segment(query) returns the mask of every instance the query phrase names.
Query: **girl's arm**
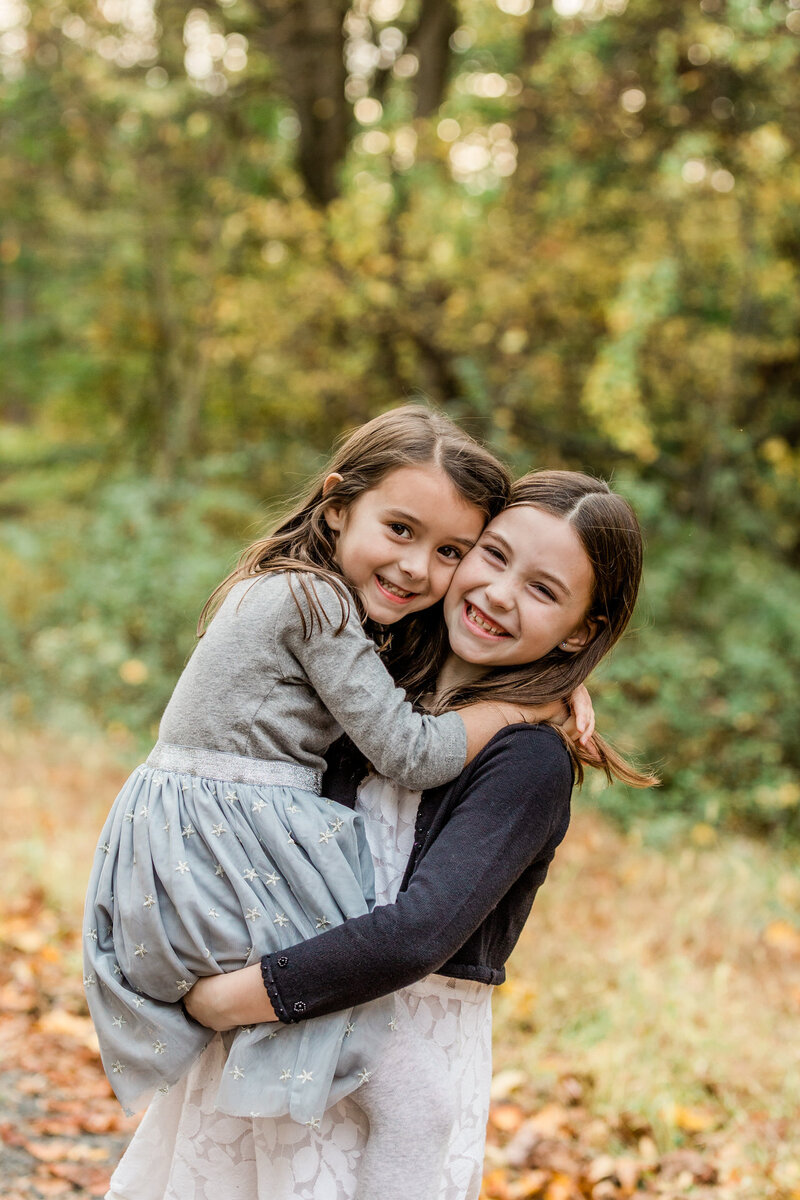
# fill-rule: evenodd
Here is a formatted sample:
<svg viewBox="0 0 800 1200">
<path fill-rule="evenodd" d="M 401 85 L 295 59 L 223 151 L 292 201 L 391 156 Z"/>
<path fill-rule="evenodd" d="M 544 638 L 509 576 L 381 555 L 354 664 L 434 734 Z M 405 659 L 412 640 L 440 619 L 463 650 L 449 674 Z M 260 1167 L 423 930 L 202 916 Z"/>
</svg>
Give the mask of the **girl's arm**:
<svg viewBox="0 0 800 1200">
<path fill-rule="evenodd" d="M 249 1025 L 279 1021 L 264 985 L 260 964 L 255 964 L 232 972 L 202 978 L 196 982 L 184 998 L 184 1006 L 192 1018 L 206 1027 L 222 1032 L 243 1025 Z"/>
<path fill-rule="evenodd" d="M 298 667 L 330 713 L 379 773 L 410 788 L 425 789 L 452 781 L 498 731 L 512 722 L 549 719 L 561 709 L 559 703 L 532 709 L 501 702 L 482 702 L 471 705 L 469 709 L 435 716 L 419 713 L 395 684 L 375 648 L 362 629 L 352 602 L 346 626 L 339 632 L 343 606 L 335 588 L 325 580 L 312 579 L 321 615 L 313 613 L 307 598 L 297 583 L 285 599 L 279 613 L 276 649 L 287 677 L 298 676 Z M 303 631 L 310 626 L 313 632 L 307 639 Z"/>
<path fill-rule="evenodd" d="M 203 1023 L 219 1029 L 266 1020 L 296 1021 L 363 1003 L 420 979 L 448 961 L 480 925 L 528 866 L 541 856 L 543 871 L 567 824 L 572 777 L 568 755 L 558 735 L 544 727 L 516 728 L 500 735 L 457 784 L 460 794 L 451 814 L 415 868 L 407 888 L 393 904 L 378 907 L 312 939 L 264 957 L 261 965 L 200 981 L 186 999 L 188 1009 Z M 269 995 L 261 980 L 262 967 L 269 984 Z"/>
</svg>

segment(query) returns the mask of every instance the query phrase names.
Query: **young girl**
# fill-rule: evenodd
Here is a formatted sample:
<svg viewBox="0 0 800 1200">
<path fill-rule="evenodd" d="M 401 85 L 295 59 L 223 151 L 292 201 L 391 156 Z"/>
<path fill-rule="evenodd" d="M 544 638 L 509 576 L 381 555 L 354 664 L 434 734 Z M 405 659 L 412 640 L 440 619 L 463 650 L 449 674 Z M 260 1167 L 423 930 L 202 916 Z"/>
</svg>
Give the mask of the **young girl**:
<svg viewBox="0 0 800 1200">
<path fill-rule="evenodd" d="M 197 1018 L 220 1030 L 244 1021 L 304 1020 L 397 990 L 398 1010 L 408 1016 L 403 1038 L 412 1043 L 414 1034 L 448 1062 L 436 1085 L 440 1099 L 455 1096 L 456 1120 L 445 1145 L 439 1200 L 473 1200 L 479 1195 L 490 1076 L 491 985 L 503 982 L 505 965 L 569 821 L 572 755 L 579 779 L 588 756 L 571 750 L 551 727 L 515 725 L 500 731 L 454 783 L 418 796 L 372 775 L 360 789 L 359 806 L 369 820 L 383 907 L 283 952 L 286 966 L 272 953 L 258 966 L 199 983 L 186 1001 Z M 572 690 L 619 639 L 632 613 L 640 578 L 642 548 L 638 525 L 628 505 L 599 481 L 571 472 L 539 472 L 514 484 L 511 506 L 490 524 L 455 574 L 443 606 L 451 647 L 444 662 L 429 664 L 436 710 L 488 697 L 536 700 Z M 215 1044 L 172 1096 L 153 1104 L 112 1181 L 111 1200 L 200 1200 L 225 1178 L 234 1179 L 242 1200 L 311 1200 L 322 1193 L 348 1200 L 359 1194 L 380 1196 L 357 1113 L 344 1102 L 327 1111 L 320 1130 L 293 1136 L 284 1121 L 251 1121 L 225 1125 L 209 1104 L 220 1068 Z M 655 779 L 637 771 L 597 739 L 601 767 L 637 787 Z M 133 1184 L 133 1173 L 144 1155 L 158 1166 L 150 1187 Z M 303 1013 L 292 1016 L 297 996 L 303 998 Z M 267 995 L 261 974 L 273 982 Z"/>
<path fill-rule="evenodd" d="M 486 705 L 435 716 L 419 714 L 396 688 L 361 625 L 361 614 L 386 627 L 440 600 L 454 570 L 504 497 L 507 476 L 494 459 L 439 415 L 411 406 L 372 420 L 345 443 L 324 480 L 273 536 L 252 546 L 203 611 L 215 613 L 163 713 L 158 744 L 121 790 L 102 832 L 90 883 L 85 917 L 86 991 L 107 1072 L 122 1103 L 131 1110 L 181 1078 L 210 1037 L 178 1004 L 199 977 L 230 970 L 369 910 L 372 898 L 371 865 L 357 816 L 319 796 L 324 751 L 343 728 L 381 773 L 412 787 L 435 786 L 455 777 L 484 741 L 519 710 Z M 397 1110 L 396 1086 L 404 1069 L 424 1076 L 427 1064 L 406 1059 L 373 1080 L 377 1048 L 398 1030 L 392 1002 L 384 1001 L 355 1013 L 338 1012 L 311 1026 L 275 1030 L 243 1029 L 232 1039 L 217 1096 L 219 1109 L 237 1115 L 289 1115 L 315 1128 L 327 1105 L 358 1088 L 375 1111 Z M 416 1105 L 403 1124 L 410 1139 L 425 1114 Z M 292 1006 L 295 1020 L 305 1008 L 299 999 Z"/>
</svg>

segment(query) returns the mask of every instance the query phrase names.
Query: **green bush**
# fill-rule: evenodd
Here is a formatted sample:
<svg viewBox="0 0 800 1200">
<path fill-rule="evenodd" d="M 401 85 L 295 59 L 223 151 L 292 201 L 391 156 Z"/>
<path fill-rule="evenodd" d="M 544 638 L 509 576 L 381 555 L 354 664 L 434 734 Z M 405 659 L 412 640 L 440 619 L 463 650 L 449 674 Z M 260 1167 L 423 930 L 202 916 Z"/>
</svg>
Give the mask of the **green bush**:
<svg viewBox="0 0 800 1200">
<path fill-rule="evenodd" d="M 742 539 L 734 545 L 671 515 L 662 489 L 629 484 L 623 489 L 631 495 L 650 535 L 643 592 L 633 623 L 633 631 L 600 670 L 593 689 L 601 722 L 624 748 L 634 747 L 658 768 L 664 783 L 660 789 L 635 793 L 617 786 L 601 793 L 598 801 L 606 811 L 627 822 L 633 817 L 683 813 L 700 822 L 723 823 L 759 830 L 781 829 L 800 834 L 800 736 L 796 719 L 800 706 L 800 600 L 795 573 L 768 552 Z"/>
<path fill-rule="evenodd" d="M 0 595 L 7 619 L 3 623 L 3 693 L 13 715 L 71 726 L 94 722 L 113 730 L 128 730 L 143 741 L 153 738 L 161 711 L 194 644 L 194 631 L 200 608 L 216 584 L 233 565 L 246 527 L 257 516 L 253 502 L 242 492 L 188 482 L 161 484 L 151 479 L 132 477 L 106 484 L 92 495 L 90 504 L 65 510 L 56 523 L 39 519 L 33 524 L 6 527 L 3 550 L 5 565 Z"/>
</svg>

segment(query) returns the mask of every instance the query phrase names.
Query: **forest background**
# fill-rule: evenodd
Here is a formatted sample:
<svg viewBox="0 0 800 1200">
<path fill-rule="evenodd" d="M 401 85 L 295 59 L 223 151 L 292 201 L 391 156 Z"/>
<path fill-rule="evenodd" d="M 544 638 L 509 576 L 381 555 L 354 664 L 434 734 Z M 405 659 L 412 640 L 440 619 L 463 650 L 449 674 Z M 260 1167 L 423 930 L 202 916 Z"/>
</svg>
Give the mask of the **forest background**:
<svg viewBox="0 0 800 1200">
<path fill-rule="evenodd" d="M 423 393 L 522 470 L 542 465 L 584 469 L 610 478 L 636 503 L 648 536 L 647 583 L 634 637 L 594 684 L 603 727 L 661 765 L 665 787 L 649 796 L 608 793 L 619 812 L 690 813 L 701 822 L 800 832 L 800 488 L 800 88 L 800 4 L 599 0 L 433 2 L 234 0 L 193 8 L 182 0 L 0 0 L 0 420 L 0 653 L 3 712 L 9 719 L 85 726 L 147 742 L 193 640 L 194 614 L 266 517 L 265 506 L 294 493 L 323 462 L 334 437 L 386 407 Z"/>
<path fill-rule="evenodd" d="M 632 633 L 591 684 L 602 731 L 659 768 L 664 786 L 649 793 L 597 789 L 592 801 L 651 846 L 723 853 L 756 864 L 748 878 L 760 880 L 738 926 L 800 962 L 800 890 L 789 881 L 800 832 L 800 287 L 800 0 L 303 0 L 0 0 L 0 722 L 16 798 L 3 815 L 37 809 L 50 784 L 23 782 L 34 762 L 43 770 L 52 749 L 131 766 L 153 738 L 160 712 L 192 646 L 195 618 L 207 595 L 273 513 L 323 465 L 334 438 L 391 405 L 420 397 L 437 404 L 521 471 L 540 466 L 579 468 L 608 478 L 635 503 L 647 535 L 646 583 Z M 708 859 L 661 880 L 670 904 L 706 869 L 722 904 L 732 878 Z M 47 883 L 46 844 L 26 831 L 18 842 Z M 575 845 L 615 837 L 604 824 Z"/>
</svg>

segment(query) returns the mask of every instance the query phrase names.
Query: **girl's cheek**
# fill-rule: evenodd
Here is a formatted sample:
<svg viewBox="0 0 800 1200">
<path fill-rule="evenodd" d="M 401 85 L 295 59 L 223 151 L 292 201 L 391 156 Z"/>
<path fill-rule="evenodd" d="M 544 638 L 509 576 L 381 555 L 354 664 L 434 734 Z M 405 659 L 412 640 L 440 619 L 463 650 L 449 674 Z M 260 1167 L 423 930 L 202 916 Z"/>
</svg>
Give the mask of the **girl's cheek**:
<svg viewBox="0 0 800 1200">
<path fill-rule="evenodd" d="M 470 576 L 470 573 L 476 562 L 476 551 L 473 549 L 463 558 L 456 564 L 451 579 L 455 579 L 457 582 Z"/>
<path fill-rule="evenodd" d="M 442 567 L 436 574 L 433 590 L 436 600 L 442 599 L 447 592 L 455 575 L 457 564 L 452 567 Z"/>
</svg>

